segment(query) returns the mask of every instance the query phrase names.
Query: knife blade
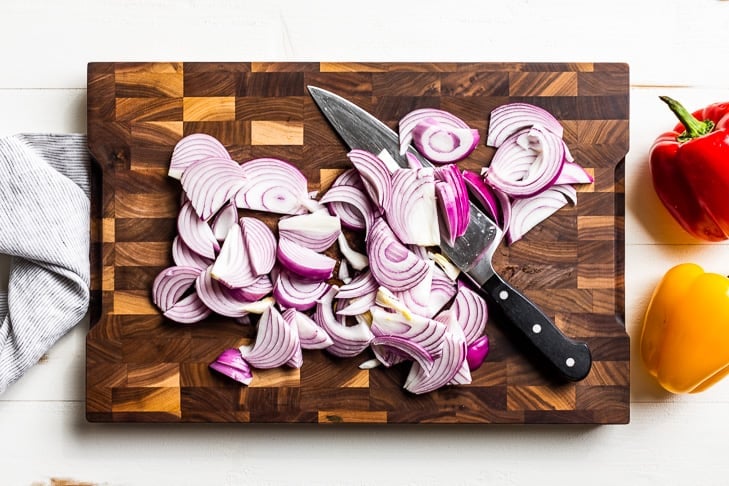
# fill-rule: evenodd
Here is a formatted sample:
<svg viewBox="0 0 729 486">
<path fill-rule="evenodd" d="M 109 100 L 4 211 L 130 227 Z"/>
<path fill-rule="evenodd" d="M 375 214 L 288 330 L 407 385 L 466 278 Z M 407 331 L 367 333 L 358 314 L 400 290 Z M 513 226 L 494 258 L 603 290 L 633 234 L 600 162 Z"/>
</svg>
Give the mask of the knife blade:
<svg viewBox="0 0 729 486">
<path fill-rule="evenodd" d="M 549 317 L 501 277 L 492 267 L 492 258 L 503 237 L 503 230 L 471 200 L 470 205 L 470 221 L 466 232 L 451 245 L 442 239 L 440 249 L 475 285 L 482 296 L 500 311 L 502 324 L 506 324 L 520 338 L 528 343 L 539 359 L 547 365 L 552 374 L 569 381 L 579 381 L 588 375 L 592 364 L 591 353 L 586 343 L 577 341 L 565 336 Z M 398 134 L 384 123 L 354 103 L 334 93 L 315 86 L 308 86 L 309 92 L 326 119 L 350 149 L 361 149 L 377 155 L 384 150 L 402 167 L 409 167 L 406 156 L 400 154 Z M 426 167 L 434 166 L 411 145 L 407 150 Z"/>
</svg>

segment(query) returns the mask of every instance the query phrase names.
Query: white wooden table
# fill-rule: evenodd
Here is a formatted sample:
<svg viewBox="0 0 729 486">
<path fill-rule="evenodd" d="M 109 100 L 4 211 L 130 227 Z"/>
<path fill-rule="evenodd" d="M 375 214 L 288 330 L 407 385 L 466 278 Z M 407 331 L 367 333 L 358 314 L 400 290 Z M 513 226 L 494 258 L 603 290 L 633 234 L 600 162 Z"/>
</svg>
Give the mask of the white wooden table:
<svg viewBox="0 0 729 486">
<path fill-rule="evenodd" d="M 729 379 L 698 396 L 667 396 L 647 377 L 636 352 L 643 312 L 655 284 L 670 265 L 691 260 L 719 273 L 729 274 L 729 245 L 701 244 L 684 235 L 661 207 L 649 184 L 646 153 L 655 136 L 675 123 L 673 116 L 657 98 L 663 94 L 679 99 L 691 110 L 729 97 L 729 3 L 716 0 L 614 0 L 610 2 L 512 0 L 508 2 L 472 1 L 370 1 L 360 4 L 322 0 L 296 1 L 133 0 L 108 2 L 89 0 L 5 0 L 0 8 L 0 38 L 3 66 L 0 76 L 0 136 L 21 132 L 85 132 L 85 64 L 90 61 L 161 60 L 209 61 L 356 60 L 391 61 L 617 61 L 631 64 L 630 150 L 626 162 L 626 322 L 632 341 L 631 424 L 623 426 L 578 427 L 534 426 L 348 428 L 297 426 L 115 425 L 87 424 L 84 417 L 84 339 L 89 323 L 84 321 L 53 347 L 46 357 L 0 398 L 0 485 L 60 484 L 61 480 L 110 485 L 165 484 L 186 485 L 289 484 L 538 484 L 671 484 L 729 485 L 726 445 L 729 432 Z M 0 256 L 0 289 L 7 286 L 7 259 Z"/>
</svg>

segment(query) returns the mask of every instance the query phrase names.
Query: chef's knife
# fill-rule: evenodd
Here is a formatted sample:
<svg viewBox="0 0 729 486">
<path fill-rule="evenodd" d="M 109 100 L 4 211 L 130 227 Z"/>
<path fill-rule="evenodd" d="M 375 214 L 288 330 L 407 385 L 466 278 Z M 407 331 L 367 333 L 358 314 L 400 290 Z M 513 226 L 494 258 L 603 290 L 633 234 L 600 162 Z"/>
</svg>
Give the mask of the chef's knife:
<svg viewBox="0 0 729 486">
<path fill-rule="evenodd" d="M 530 301 L 501 278 L 493 269 L 491 259 L 503 236 L 503 231 L 479 208 L 471 200 L 470 209 L 470 222 L 464 235 L 458 238 L 452 246 L 441 240 L 441 251 L 478 287 L 481 294 L 487 301 L 499 308 L 505 321 L 518 332 L 558 375 L 567 380 L 576 381 L 583 379 L 589 373 L 591 366 L 591 354 L 586 343 L 578 342 L 566 337 L 554 323 Z M 355 104 L 329 91 L 313 86 L 308 86 L 309 92 L 328 121 L 350 149 L 361 149 L 377 155 L 385 149 L 400 166 L 409 167 L 406 157 L 400 155 L 398 135 L 385 124 Z M 411 146 L 407 150 L 426 166 L 433 165 Z"/>
</svg>

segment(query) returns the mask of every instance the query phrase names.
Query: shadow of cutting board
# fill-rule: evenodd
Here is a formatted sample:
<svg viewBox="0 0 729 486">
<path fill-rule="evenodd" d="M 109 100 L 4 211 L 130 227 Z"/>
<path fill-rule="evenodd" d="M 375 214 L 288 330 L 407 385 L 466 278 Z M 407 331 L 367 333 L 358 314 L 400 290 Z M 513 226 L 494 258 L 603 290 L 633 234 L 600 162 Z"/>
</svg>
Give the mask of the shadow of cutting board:
<svg viewBox="0 0 729 486">
<path fill-rule="evenodd" d="M 86 416 L 89 421 L 107 422 L 510 423 L 627 423 L 629 419 L 629 338 L 624 327 L 624 162 L 629 140 L 629 70 L 626 64 L 399 63 L 91 63 L 88 67 L 88 137 L 96 171 L 92 231 L 93 318 L 86 342 Z M 594 174 L 595 183 L 579 187 L 578 205 L 564 208 L 512 246 L 502 245 L 494 258 L 495 269 L 545 311 L 568 336 L 589 342 L 595 363 L 588 377 L 579 383 L 556 383 L 493 321 L 487 327 L 493 348 L 485 364 L 473 374 L 472 385 L 445 388 L 421 397 L 401 390 L 408 368 L 361 370 L 357 366 L 368 357 L 340 360 L 320 351 L 305 351 L 303 368 L 257 372 L 250 388 L 210 371 L 207 366 L 222 350 L 251 341 L 254 329 L 217 316 L 195 325 L 179 326 L 165 320 L 150 302 L 150 287 L 157 273 L 170 264 L 180 195 L 179 182 L 165 176 L 173 146 L 184 135 L 203 131 L 220 139 L 239 163 L 255 157 L 279 157 L 299 166 L 309 179 L 312 191 L 348 165 L 345 148 L 322 116 L 305 89 L 310 84 L 332 90 L 354 101 L 393 127 L 402 116 L 415 108 L 436 107 L 453 112 L 486 135 L 490 110 L 509 101 L 528 101 L 554 113 L 565 127 L 565 139 L 577 161 Z M 494 151 L 482 144 L 462 167 L 478 170 L 489 162 Z"/>
</svg>

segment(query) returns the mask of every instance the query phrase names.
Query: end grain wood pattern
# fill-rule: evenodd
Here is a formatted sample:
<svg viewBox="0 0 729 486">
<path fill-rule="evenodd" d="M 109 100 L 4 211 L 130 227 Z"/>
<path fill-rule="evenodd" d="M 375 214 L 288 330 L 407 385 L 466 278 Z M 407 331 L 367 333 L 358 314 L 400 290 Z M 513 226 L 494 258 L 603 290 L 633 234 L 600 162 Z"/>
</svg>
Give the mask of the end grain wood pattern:
<svg viewBox="0 0 729 486">
<path fill-rule="evenodd" d="M 626 64 L 399 63 L 91 63 L 88 67 L 88 132 L 90 149 L 96 168 L 92 230 L 93 323 L 87 337 L 86 419 L 99 422 L 405 423 L 627 423 L 629 419 L 629 339 L 624 327 L 624 158 L 628 150 L 629 72 Z M 305 351 L 303 368 L 257 371 L 252 386 L 245 387 L 209 370 L 208 366 L 223 349 L 251 342 L 254 330 L 215 315 L 198 325 L 182 326 L 166 321 L 151 303 L 150 286 L 159 271 L 172 263 L 170 252 L 180 197 L 179 182 L 165 176 L 173 146 L 184 135 L 202 131 L 220 139 L 239 163 L 257 157 L 280 157 L 302 168 L 314 191 L 349 164 L 345 148 L 308 95 L 306 85 L 320 86 L 349 98 L 394 128 L 402 116 L 415 108 L 436 107 L 456 113 L 485 137 L 490 110 L 509 101 L 526 101 L 549 109 L 565 127 L 565 138 L 574 157 L 594 175 L 595 183 L 579 187 L 578 205 L 565 207 L 512 246 L 502 244 L 494 258 L 495 269 L 545 311 L 568 336 L 589 342 L 595 365 L 585 380 L 568 384 L 553 382 L 494 321 L 487 326 L 493 348 L 485 364 L 473 374 L 473 383 L 416 397 L 402 390 L 408 367 L 362 370 L 357 367 L 365 359 L 338 359 L 319 351 Z M 494 151 L 482 143 L 462 167 L 476 170 L 489 162 Z"/>
</svg>

